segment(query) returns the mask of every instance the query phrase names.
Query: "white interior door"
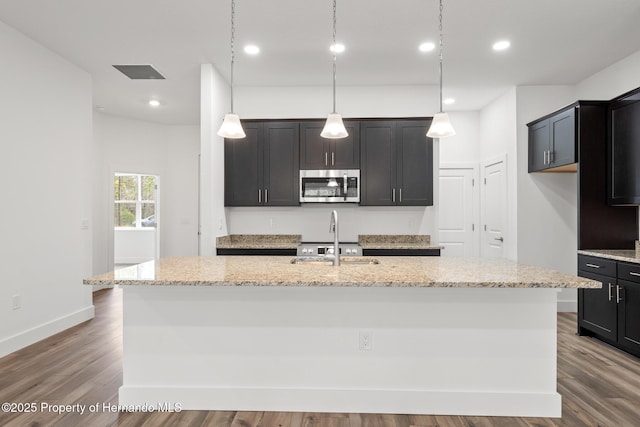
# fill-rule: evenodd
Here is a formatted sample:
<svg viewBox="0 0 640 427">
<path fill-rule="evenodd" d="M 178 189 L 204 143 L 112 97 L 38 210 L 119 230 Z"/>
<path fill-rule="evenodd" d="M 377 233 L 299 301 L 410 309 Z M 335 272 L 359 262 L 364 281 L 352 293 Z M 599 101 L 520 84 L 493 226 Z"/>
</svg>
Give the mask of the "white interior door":
<svg viewBox="0 0 640 427">
<path fill-rule="evenodd" d="M 439 244 L 445 247 L 441 256 L 467 257 L 476 256 L 477 252 L 474 235 L 477 209 L 474 199 L 475 174 L 477 169 L 469 168 L 440 168 L 439 179 Z"/>
<path fill-rule="evenodd" d="M 483 168 L 482 207 L 483 214 L 482 218 L 483 226 L 482 232 L 481 255 L 484 257 L 505 258 L 507 253 L 505 242 L 508 237 L 506 236 L 507 224 L 507 188 L 506 165 L 506 157 L 490 162 L 484 163 Z"/>
</svg>

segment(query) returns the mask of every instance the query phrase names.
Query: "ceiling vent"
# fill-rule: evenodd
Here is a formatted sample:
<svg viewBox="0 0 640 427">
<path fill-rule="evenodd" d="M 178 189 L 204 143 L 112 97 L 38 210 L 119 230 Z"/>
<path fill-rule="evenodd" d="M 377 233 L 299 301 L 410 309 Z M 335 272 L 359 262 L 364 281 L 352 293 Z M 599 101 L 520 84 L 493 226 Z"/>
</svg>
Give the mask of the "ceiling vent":
<svg viewBox="0 0 640 427">
<path fill-rule="evenodd" d="M 149 65 L 113 65 L 114 69 L 115 68 L 131 79 L 165 79 L 153 66 Z"/>
</svg>

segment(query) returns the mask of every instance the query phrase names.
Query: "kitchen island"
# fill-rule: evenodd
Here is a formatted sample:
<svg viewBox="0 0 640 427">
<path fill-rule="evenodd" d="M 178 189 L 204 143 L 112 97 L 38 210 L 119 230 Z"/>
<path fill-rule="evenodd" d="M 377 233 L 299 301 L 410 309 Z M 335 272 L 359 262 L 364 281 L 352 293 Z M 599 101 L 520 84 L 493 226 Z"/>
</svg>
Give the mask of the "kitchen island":
<svg viewBox="0 0 640 427">
<path fill-rule="evenodd" d="M 120 405 L 179 404 L 184 409 L 486 415 L 560 417 L 562 400 L 556 389 L 556 297 L 560 288 L 598 288 L 598 282 L 504 260 L 427 257 L 380 257 L 380 264 L 339 266 L 291 264 L 291 257 L 168 257 L 86 280 L 86 284 L 123 284 L 123 384 L 119 393 Z"/>
</svg>

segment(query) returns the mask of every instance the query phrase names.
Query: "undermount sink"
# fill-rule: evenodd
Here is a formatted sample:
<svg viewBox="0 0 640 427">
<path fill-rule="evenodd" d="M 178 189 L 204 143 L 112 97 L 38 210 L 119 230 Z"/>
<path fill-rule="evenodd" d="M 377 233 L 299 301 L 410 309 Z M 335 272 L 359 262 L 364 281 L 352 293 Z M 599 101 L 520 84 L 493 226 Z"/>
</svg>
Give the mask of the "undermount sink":
<svg viewBox="0 0 640 427">
<path fill-rule="evenodd" d="M 308 257 L 301 256 L 303 257 L 297 257 L 290 260 L 291 264 L 300 264 L 323 265 L 333 265 L 333 258 L 321 257 L 314 256 Z M 378 259 L 367 257 L 340 257 L 340 265 L 371 265 L 380 264 L 380 261 Z"/>
</svg>

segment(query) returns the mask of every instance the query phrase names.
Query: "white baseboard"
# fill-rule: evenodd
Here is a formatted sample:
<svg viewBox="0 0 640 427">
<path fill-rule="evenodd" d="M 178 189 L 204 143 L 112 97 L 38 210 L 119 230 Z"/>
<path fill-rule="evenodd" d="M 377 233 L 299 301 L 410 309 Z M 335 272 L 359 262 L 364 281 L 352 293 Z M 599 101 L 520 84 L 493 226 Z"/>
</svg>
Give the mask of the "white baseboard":
<svg viewBox="0 0 640 427">
<path fill-rule="evenodd" d="M 78 324 L 91 319 L 95 317 L 95 307 L 92 305 L 77 311 L 31 328 L 22 332 L 6 338 L 0 341 L 0 358 L 16 351 Z"/>
<path fill-rule="evenodd" d="M 124 386 L 119 389 L 119 405 L 133 410 L 146 406 L 148 411 L 213 410 L 361 413 L 388 413 L 445 415 L 488 416 L 549 417 L 557 418 L 561 417 L 561 397 L 558 393 L 496 392 L 366 389 L 330 389 L 222 387 L 140 387 Z"/>
</svg>

